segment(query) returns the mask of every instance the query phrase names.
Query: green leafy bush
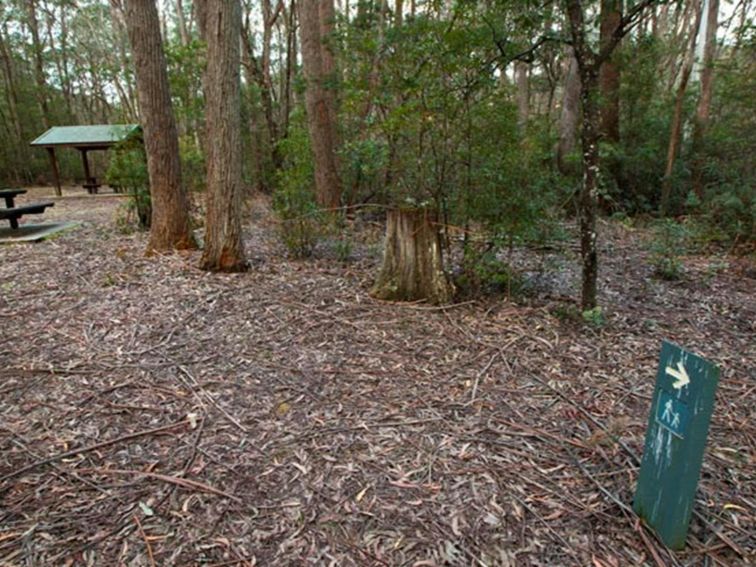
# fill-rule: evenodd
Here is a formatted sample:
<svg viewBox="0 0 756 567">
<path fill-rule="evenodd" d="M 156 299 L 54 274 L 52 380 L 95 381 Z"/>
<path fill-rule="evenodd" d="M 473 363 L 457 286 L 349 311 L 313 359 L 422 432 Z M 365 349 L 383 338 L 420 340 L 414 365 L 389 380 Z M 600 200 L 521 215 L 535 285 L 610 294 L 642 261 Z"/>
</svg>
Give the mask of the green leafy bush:
<svg viewBox="0 0 756 567">
<path fill-rule="evenodd" d="M 149 230 L 151 218 L 151 203 L 148 172 L 145 153 L 141 140 L 137 139 L 129 139 L 117 145 L 111 153 L 110 163 L 106 175 L 107 182 L 130 196 L 127 202 L 120 208 L 116 222 L 121 230 L 129 230 L 135 226 L 141 230 Z"/>
<path fill-rule="evenodd" d="M 279 236 L 292 257 L 303 258 L 311 256 L 321 236 L 321 226 L 324 219 L 315 200 L 314 185 L 314 172 L 308 135 L 303 123 L 303 115 L 295 114 L 289 136 L 281 142 L 280 147 L 285 167 L 278 173 L 276 189 L 273 196 L 273 208 L 279 219 Z"/>
<path fill-rule="evenodd" d="M 686 251 L 690 234 L 689 230 L 686 226 L 671 219 L 663 219 L 654 224 L 652 240 L 649 247 L 651 264 L 654 268 L 656 275 L 667 280 L 677 280 L 682 276 L 683 270 L 681 257 Z"/>
</svg>

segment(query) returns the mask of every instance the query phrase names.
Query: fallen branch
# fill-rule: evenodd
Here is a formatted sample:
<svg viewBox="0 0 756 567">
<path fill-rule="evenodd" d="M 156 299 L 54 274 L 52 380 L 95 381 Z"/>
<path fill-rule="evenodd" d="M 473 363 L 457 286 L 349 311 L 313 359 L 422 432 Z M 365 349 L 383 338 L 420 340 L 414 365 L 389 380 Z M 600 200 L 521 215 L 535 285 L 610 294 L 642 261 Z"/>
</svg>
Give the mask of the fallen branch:
<svg viewBox="0 0 756 567">
<path fill-rule="evenodd" d="M 147 436 L 166 432 L 184 425 L 188 423 L 186 419 L 182 419 L 181 421 L 171 424 L 122 436 L 114 439 L 76 449 L 62 453 L 53 456 L 30 464 L 5 475 L 6 476 L 0 477 L 0 484 L 17 477 L 37 468 L 57 462 L 63 459 L 93 451 L 119 443 Z"/>
<path fill-rule="evenodd" d="M 100 468 L 88 468 L 86 469 L 80 469 L 84 472 L 107 475 L 131 475 L 144 476 L 186 488 L 199 490 L 228 498 L 236 502 L 241 503 L 241 499 L 227 492 L 215 488 L 209 485 L 196 481 L 179 477 L 145 471 L 135 470 L 114 469 Z"/>
</svg>

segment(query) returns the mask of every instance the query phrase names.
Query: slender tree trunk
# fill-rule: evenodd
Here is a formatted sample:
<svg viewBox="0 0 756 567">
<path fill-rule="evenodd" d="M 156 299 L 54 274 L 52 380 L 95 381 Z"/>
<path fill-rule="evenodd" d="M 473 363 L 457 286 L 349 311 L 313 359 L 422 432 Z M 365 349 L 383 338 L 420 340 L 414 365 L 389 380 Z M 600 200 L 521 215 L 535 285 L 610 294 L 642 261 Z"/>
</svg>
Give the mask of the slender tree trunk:
<svg viewBox="0 0 756 567">
<path fill-rule="evenodd" d="M 600 110 L 600 135 L 603 140 L 615 145 L 619 144 L 620 140 L 620 68 L 614 58 L 610 57 L 600 67 L 599 77 L 601 101 Z M 600 43 L 602 47 L 608 43 L 616 32 L 621 22 L 622 16 L 622 0 L 601 0 Z M 617 187 L 621 189 L 621 163 L 616 158 L 610 158 L 606 164 L 609 173 L 616 183 Z"/>
<path fill-rule="evenodd" d="M 190 38 L 184 12 L 183 4 L 183 0 L 175 0 L 175 8 L 177 19 L 179 34 L 181 42 L 181 45 L 185 47 L 189 45 L 190 41 Z"/>
<path fill-rule="evenodd" d="M 11 49 L 7 22 L 5 22 L 0 30 L 0 58 L 2 59 L 3 73 L 6 85 L 6 98 L 8 105 L 8 112 L 12 130 L 15 138 L 11 152 L 14 156 L 14 167 L 16 174 L 16 181 L 20 183 L 24 181 L 32 181 L 32 174 L 29 166 L 30 162 L 28 140 L 19 110 L 19 93 L 17 77 L 17 71 Z"/>
<path fill-rule="evenodd" d="M 266 178 L 265 171 L 264 146 L 263 141 L 266 136 L 261 127 L 261 118 L 257 102 L 254 96 L 253 85 L 258 84 L 258 80 L 255 70 L 256 63 L 252 51 L 251 38 L 248 31 L 244 29 L 243 38 L 245 45 L 241 55 L 243 67 L 248 88 L 249 124 L 249 130 L 251 134 L 250 147 L 256 190 L 260 192 L 266 192 L 265 182 Z"/>
<path fill-rule="evenodd" d="M 37 85 L 36 94 L 42 117 L 43 122 L 45 129 L 49 129 L 51 125 L 50 114 L 48 102 L 47 89 L 43 58 L 43 48 L 39 34 L 39 26 L 37 16 L 37 0 L 27 0 L 28 18 L 28 22 L 32 38 L 32 46 L 34 54 L 34 60 L 35 80 Z"/>
<path fill-rule="evenodd" d="M 581 305 L 583 310 L 593 309 L 597 304 L 598 257 L 596 225 L 598 196 L 600 121 L 598 101 L 599 83 L 595 68 L 588 66 L 581 73 L 581 96 L 583 115 L 583 122 L 581 134 L 583 157 L 583 181 L 579 196 L 579 221 L 582 263 L 583 267 Z"/>
<path fill-rule="evenodd" d="M 177 131 L 173 113 L 165 61 L 160 32 L 158 12 L 154 0 L 127 0 L 126 5 L 126 22 L 132 48 L 140 109 L 143 119 L 144 135 L 149 173 L 152 210 L 150 237 L 147 249 L 148 253 L 173 249 L 183 249 L 196 247 L 190 228 L 188 198 L 182 183 Z"/>
<path fill-rule="evenodd" d="M 328 70 L 333 68 L 326 55 L 324 63 L 324 51 L 321 22 L 321 14 L 325 10 L 319 7 L 320 0 L 299 0 L 299 15 L 303 68 L 306 81 L 305 102 L 315 170 L 316 197 L 319 205 L 329 209 L 339 208 L 341 201 L 341 182 L 339 176 L 336 157 L 336 126 L 334 122 L 334 111 L 331 107 L 334 97 L 328 90 L 327 84 Z M 324 4 L 332 4 L 332 0 L 323 0 Z"/>
<path fill-rule="evenodd" d="M 708 6 L 706 32 L 705 36 L 701 78 L 701 90 L 697 108 L 693 131 L 693 149 L 692 172 L 693 189 L 698 198 L 702 199 L 704 195 L 703 168 L 703 149 L 705 136 L 708 126 L 713 92 L 714 62 L 716 47 L 716 37 L 718 24 L 719 0 L 708 0 Z"/>
<path fill-rule="evenodd" d="M 580 119 L 580 96 L 581 88 L 578 64 L 571 46 L 569 49 L 568 68 L 566 73 L 559 125 L 557 152 L 557 166 L 562 174 L 569 174 L 569 169 L 566 162 L 566 157 L 576 150 L 577 132 Z"/>
<path fill-rule="evenodd" d="M 695 60 L 696 42 L 702 14 L 702 0 L 697 5 L 693 26 L 690 31 L 688 51 L 685 58 L 676 94 L 667 154 L 666 164 L 660 200 L 660 215 L 665 216 L 669 213 L 672 189 L 672 176 L 682 134 L 683 115 L 683 105 L 687 86 Z"/>
<path fill-rule="evenodd" d="M 206 111 L 206 137 L 213 142 L 208 144 L 207 179 L 207 201 L 205 246 L 200 268 L 213 271 L 244 271 L 247 267 L 242 238 L 241 215 L 242 194 L 241 163 L 240 92 L 239 76 L 240 62 L 241 7 L 239 0 L 200 0 L 206 18 L 207 66 L 205 77 Z"/>
<path fill-rule="evenodd" d="M 291 0 L 287 16 L 285 20 L 286 48 L 285 71 L 282 78 L 281 111 L 281 138 L 285 138 L 288 136 L 290 115 L 292 102 L 292 80 L 295 64 L 297 51 L 296 16 L 295 1 Z"/>
<path fill-rule="evenodd" d="M 529 113 L 529 76 L 528 78 L 529 64 L 518 61 L 514 64 L 515 80 L 517 87 L 518 125 L 521 131 L 524 131 L 527 125 Z"/>
</svg>

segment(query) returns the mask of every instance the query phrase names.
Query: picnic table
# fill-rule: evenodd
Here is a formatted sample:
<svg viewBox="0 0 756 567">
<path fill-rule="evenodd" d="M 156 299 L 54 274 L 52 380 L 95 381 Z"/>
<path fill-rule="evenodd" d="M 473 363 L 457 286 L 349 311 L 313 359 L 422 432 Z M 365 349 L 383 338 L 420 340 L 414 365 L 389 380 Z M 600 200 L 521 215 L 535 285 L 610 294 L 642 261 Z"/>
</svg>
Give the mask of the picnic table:
<svg viewBox="0 0 756 567">
<path fill-rule="evenodd" d="M 6 208 L 0 210 L 0 219 L 9 220 L 11 229 L 19 229 L 18 219 L 27 214 L 43 214 L 46 208 L 54 206 L 54 202 L 39 202 L 17 207 L 15 205 L 15 197 L 27 193 L 25 189 L 1 189 L 0 196 L 4 198 Z"/>
</svg>

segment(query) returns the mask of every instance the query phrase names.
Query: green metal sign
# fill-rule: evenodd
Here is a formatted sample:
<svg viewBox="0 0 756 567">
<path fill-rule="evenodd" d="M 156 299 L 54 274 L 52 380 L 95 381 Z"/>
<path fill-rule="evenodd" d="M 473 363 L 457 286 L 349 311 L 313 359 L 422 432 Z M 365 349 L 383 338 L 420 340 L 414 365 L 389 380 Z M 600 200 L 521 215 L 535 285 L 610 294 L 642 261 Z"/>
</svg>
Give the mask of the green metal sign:
<svg viewBox="0 0 756 567">
<path fill-rule="evenodd" d="M 648 424 L 644 450 L 634 503 L 635 512 L 652 527 L 667 546 L 673 549 L 680 549 L 684 547 L 702 462 L 720 369 L 713 364 L 666 341 L 662 345 L 655 389 Z"/>
</svg>

